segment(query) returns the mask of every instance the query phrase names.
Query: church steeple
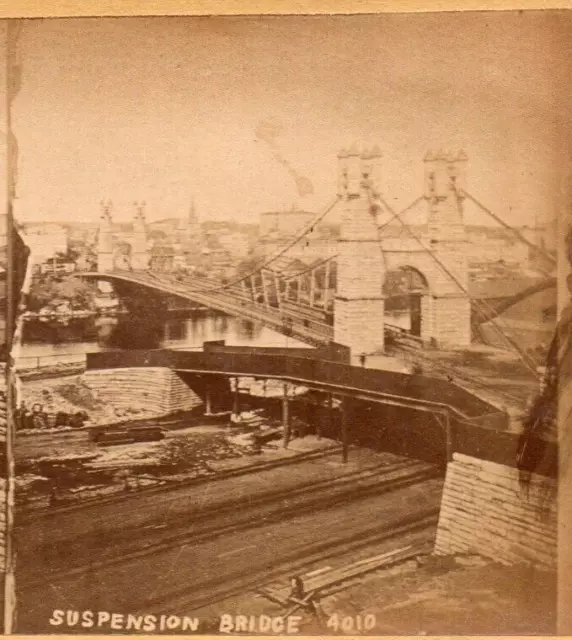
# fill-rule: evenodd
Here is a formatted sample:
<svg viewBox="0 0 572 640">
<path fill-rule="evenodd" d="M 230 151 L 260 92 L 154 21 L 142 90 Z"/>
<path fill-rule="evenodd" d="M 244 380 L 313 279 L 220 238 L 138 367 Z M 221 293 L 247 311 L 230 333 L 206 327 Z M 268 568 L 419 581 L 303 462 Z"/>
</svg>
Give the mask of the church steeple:
<svg viewBox="0 0 572 640">
<path fill-rule="evenodd" d="M 135 211 L 133 226 L 133 233 L 132 250 L 131 265 L 133 269 L 147 269 L 149 257 L 147 254 L 147 234 L 145 210 L 145 202 L 134 202 Z"/>
<path fill-rule="evenodd" d="M 188 215 L 181 229 L 181 246 L 187 264 L 193 264 L 198 260 L 201 244 L 201 229 L 196 210 L 195 199 L 191 196 Z"/>
<path fill-rule="evenodd" d="M 101 212 L 98 232 L 97 243 L 98 270 L 102 272 L 111 270 L 113 267 L 113 246 L 112 223 L 112 203 L 109 199 L 107 202 L 101 201 Z"/>
</svg>

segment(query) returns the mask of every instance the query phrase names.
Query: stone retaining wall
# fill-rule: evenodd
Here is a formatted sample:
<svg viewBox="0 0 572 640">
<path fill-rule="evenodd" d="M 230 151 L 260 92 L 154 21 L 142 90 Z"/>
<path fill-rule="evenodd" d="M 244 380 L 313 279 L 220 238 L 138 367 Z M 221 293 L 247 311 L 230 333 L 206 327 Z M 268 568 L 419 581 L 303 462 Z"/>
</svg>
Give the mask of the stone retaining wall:
<svg viewBox="0 0 572 640">
<path fill-rule="evenodd" d="M 554 480 L 533 474 L 531 478 L 528 495 L 520 488 L 517 469 L 456 453 L 452 462 L 448 464 L 434 553 L 441 555 L 460 553 L 476 553 L 505 564 L 524 563 L 547 569 L 555 569 L 557 561 L 557 536 L 556 501 L 551 493 L 554 489 Z"/>
<path fill-rule="evenodd" d="M 85 372 L 84 377 L 87 384 L 96 391 L 101 399 L 107 401 L 116 407 L 126 409 L 138 408 L 158 417 L 181 411 L 188 411 L 201 404 L 202 400 L 190 389 L 176 373 L 167 368 L 125 368 L 101 370 L 90 370 Z"/>
</svg>

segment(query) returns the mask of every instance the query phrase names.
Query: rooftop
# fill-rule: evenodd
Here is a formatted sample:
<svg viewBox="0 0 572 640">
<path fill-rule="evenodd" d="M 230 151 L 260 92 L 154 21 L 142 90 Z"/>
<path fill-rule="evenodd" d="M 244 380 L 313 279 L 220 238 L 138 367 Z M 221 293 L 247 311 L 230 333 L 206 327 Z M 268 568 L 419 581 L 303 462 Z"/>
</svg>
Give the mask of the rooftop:
<svg viewBox="0 0 572 640">
<path fill-rule="evenodd" d="M 273 216 L 280 215 L 278 216 L 295 215 L 302 215 L 311 216 L 316 215 L 316 213 L 297 209 L 290 209 L 292 210 L 273 211 L 265 212 L 260 215 L 263 216 Z"/>
</svg>

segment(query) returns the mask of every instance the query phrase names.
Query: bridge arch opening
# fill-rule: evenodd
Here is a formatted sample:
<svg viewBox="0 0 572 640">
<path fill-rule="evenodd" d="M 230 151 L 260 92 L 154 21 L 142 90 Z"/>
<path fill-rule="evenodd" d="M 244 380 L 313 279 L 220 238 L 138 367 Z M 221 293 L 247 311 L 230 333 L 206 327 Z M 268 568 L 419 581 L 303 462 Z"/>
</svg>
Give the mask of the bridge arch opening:
<svg viewBox="0 0 572 640">
<path fill-rule="evenodd" d="M 416 268 L 408 265 L 404 265 L 387 271 L 382 289 L 385 300 L 385 316 L 387 324 L 393 324 L 415 336 L 422 337 L 428 323 L 428 318 L 423 316 L 428 313 L 423 302 L 430 294 L 429 282 L 422 272 Z"/>
</svg>

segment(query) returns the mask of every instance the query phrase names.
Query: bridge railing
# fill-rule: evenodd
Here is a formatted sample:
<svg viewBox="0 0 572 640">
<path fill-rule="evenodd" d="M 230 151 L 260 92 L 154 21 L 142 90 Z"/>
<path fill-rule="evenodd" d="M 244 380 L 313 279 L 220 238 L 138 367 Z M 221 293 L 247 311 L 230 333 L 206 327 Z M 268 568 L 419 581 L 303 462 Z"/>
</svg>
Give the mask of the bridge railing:
<svg viewBox="0 0 572 640">
<path fill-rule="evenodd" d="M 208 353 L 213 352 L 245 354 L 252 356 L 254 354 L 263 354 L 277 356 L 281 355 L 292 357 L 309 358 L 315 360 L 319 360 L 350 363 L 351 355 L 349 348 L 334 342 L 314 348 L 304 347 L 259 347 L 227 345 L 222 341 L 204 343 L 204 351 Z"/>
<path fill-rule="evenodd" d="M 213 291 L 203 287 L 191 287 L 188 283 L 180 282 L 165 274 L 156 274 L 149 272 L 115 270 L 110 272 L 85 272 L 77 274 L 85 277 L 98 278 L 111 278 L 146 286 L 170 295 L 182 297 L 207 306 L 218 309 L 224 312 L 246 317 L 252 320 L 264 323 L 274 329 L 313 345 L 326 343 L 333 338 L 333 326 L 323 320 L 308 317 L 293 310 L 289 313 L 283 313 L 278 307 L 259 304 L 240 293 L 224 290 Z"/>
<path fill-rule="evenodd" d="M 157 354 L 162 352 L 151 350 L 127 350 L 123 351 L 99 352 L 86 353 L 86 367 L 88 370 L 97 369 L 110 369 L 117 368 L 169 366 L 166 364 L 162 365 L 157 363 L 159 359 Z"/>
<path fill-rule="evenodd" d="M 341 384 L 363 390 L 382 392 L 395 396 L 409 397 L 427 403 L 437 403 L 454 407 L 461 413 L 471 418 L 491 413 L 494 408 L 464 389 L 452 383 L 434 378 L 420 375 L 378 370 L 339 364 L 316 361 L 315 366 L 315 378 L 334 384 Z"/>
<path fill-rule="evenodd" d="M 84 353 L 73 353 L 67 352 L 62 353 L 35 355 L 20 355 L 15 358 L 16 367 L 20 371 L 26 371 L 46 368 L 65 365 L 85 365 L 86 357 Z"/>
<path fill-rule="evenodd" d="M 520 433 L 508 432 L 504 429 L 504 425 L 493 415 L 487 417 L 488 422 L 477 419 L 469 422 L 457 419 L 453 421 L 453 433 L 454 451 L 460 453 L 505 465 L 515 467 L 517 464 L 520 441 Z M 547 469 L 557 469 L 558 459 L 558 446 L 556 442 L 545 442 L 545 454 L 548 464 Z"/>
</svg>

